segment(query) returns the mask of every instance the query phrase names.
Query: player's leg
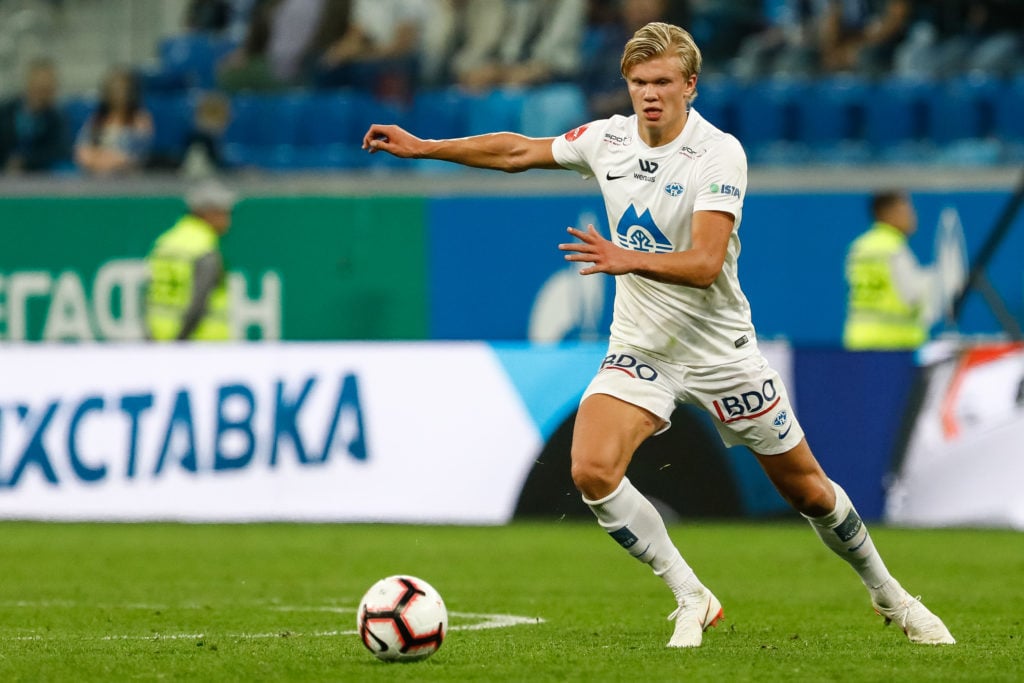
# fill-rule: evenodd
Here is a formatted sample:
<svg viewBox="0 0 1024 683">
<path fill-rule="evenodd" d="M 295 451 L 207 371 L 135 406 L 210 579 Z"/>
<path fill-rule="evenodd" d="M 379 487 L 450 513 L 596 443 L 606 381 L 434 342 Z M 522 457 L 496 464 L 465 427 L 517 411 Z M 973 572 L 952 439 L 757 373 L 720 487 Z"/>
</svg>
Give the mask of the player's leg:
<svg viewBox="0 0 1024 683">
<path fill-rule="evenodd" d="M 808 520 L 825 545 L 851 565 L 867 587 L 877 611 L 888 619 L 899 622 L 913 642 L 952 643 L 953 639 L 940 621 L 911 596 L 891 577 L 866 528 L 843 489 L 827 477 L 808 446 L 801 427 L 796 419 L 783 381 L 759 354 L 733 363 L 712 368 L 691 369 L 687 377 L 687 389 L 693 401 L 703 406 L 716 420 L 716 426 L 726 445 L 744 445 L 754 452 L 769 478 L 783 497 Z"/>
<path fill-rule="evenodd" d="M 785 452 L 774 454 L 754 453 L 762 467 L 782 497 L 807 519 L 823 543 L 856 571 L 868 590 L 876 610 L 888 620 L 897 622 L 913 642 L 932 644 L 950 644 L 955 642 L 943 623 L 900 585 L 890 574 L 875 546 L 867 529 L 846 493 L 839 485 L 827 478 L 808 445 L 804 437 L 797 444 Z"/>
<path fill-rule="evenodd" d="M 639 445 L 666 425 L 666 420 L 646 409 L 607 394 L 591 393 L 582 402 L 576 418 L 572 448 L 572 474 L 574 482 L 602 526 L 633 557 L 651 566 L 653 572 L 664 580 L 675 596 L 679 607 L 669 618 L 676 620 L 676 628 L 669 647 L 692 647 L 701 644 L 703 630 L 713 625 L 721 616 L 721 604 L 700 582 L 671 540 L 662 518 L 655 508 L 625 477 L 626 468 Z M 629 381 L 625 378 L 613 382 Z"/>
</svg>

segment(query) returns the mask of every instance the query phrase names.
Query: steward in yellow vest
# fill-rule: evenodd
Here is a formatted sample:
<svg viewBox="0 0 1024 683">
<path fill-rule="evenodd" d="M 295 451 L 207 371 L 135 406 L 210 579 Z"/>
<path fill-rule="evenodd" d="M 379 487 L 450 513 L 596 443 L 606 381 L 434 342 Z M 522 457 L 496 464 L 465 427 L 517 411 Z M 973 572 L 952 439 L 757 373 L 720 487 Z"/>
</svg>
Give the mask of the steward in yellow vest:
<svg viewBox="0 0 1024 683">
<path fill-rule="evenodd" d="M 231 339 L 225 272 L 219 244 L 221 238 L 230 228 L 232 210 L 237 198 L 231 191 L 212 181 L 196 187 L 185 195 L 189 211 L 172 227 L 158 238 L 147 260 L 150 271 L 150 280 L 146 298 L 146 320 L 150 338 L 159 341 L 187 340 L 221 341 Z"/>
<path fill-rule="evenodd" d="M 853 350 L 899 350 L 916 349 L 926 341 L 934 313 L 932 276 L 929 270 L 921 267 L 907 244 L 908 237 L 917 229 L 917 218 L 909 196 L 901 192 L 886 192 L 875 195 L 872 200 L 872 211 L 875 221 L 871 228 L 853 241 L 848 252 L 845 269 L 849 295 L 843 341 L 845 348 Z"/>
</svg>

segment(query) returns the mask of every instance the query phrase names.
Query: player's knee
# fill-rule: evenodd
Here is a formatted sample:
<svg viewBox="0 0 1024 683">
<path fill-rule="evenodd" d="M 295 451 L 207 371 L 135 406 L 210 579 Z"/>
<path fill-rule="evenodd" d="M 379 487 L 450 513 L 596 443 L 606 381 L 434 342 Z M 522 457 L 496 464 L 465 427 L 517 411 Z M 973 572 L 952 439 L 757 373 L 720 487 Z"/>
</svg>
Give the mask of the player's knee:
<svg viewBox="0 0 1024 683">
<path fill-rule="evenodd" d="M 576 487 L 588 500 L 598 500 L 609 495 L 618 487 L 622 480 L 623 474 L 619 469 L 593 460 L 573 457 L 571 476 Z"/>
<path fill-rule="evenodd" d="M 823 477 L 805 477 L 800 480 L 799 484 L 791 489 L 786 496 L 790 504 L 801 514 L 811 517 L 820 517 L 831 513 L 835 507 L 835 493 L 828 479 Z"/>
</svg>

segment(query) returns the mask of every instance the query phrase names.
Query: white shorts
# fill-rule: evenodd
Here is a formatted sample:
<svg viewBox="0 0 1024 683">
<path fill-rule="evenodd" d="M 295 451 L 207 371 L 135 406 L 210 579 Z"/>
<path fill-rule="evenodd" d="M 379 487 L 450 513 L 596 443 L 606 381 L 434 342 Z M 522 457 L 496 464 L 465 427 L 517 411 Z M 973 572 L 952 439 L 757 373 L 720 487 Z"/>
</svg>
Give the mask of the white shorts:
<svg viewBox="0 0 1024 683">
<path fill-rule="evenodd" d="M 692 367 L 655 359 L 629 347 L 612 345 L 599 370 L 584 393 L 583 400 L 593 394 L 607 394 L 647 410 L 666 421 L 659 433 L 669 429 L 671 416 L 677 404 L 692 404 L 709 412 L 725 446 L 745 445 L 758 454 L 771 455 L 785 452 L 798 445 L 805 435 L 796 418 L 785 387 L 779 375 L 759 353 L 732 363 L 714 366 Z"/>
</svg>

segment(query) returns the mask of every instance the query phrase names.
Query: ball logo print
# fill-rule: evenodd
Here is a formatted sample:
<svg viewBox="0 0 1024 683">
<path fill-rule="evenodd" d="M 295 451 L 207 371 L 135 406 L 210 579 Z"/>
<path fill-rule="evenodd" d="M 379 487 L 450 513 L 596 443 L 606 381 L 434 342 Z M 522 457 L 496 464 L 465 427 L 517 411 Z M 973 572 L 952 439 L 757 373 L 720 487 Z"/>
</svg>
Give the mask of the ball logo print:
<svg viewBox="0 0 1024 683">
<path fill-rule="evenodd" d="M 382 661 L 399 661 L 408 662 L 422 660 L 430 656 L 440 648 L 448 629 L 448 617 L 446 607 L 439 593 L 427 582 L 412 576 L 395 575 L 382 579 L 372 586 L 363 597 L 358 608 L 357 626 L 360 637 L 366 648 Z"/>
</svg>

